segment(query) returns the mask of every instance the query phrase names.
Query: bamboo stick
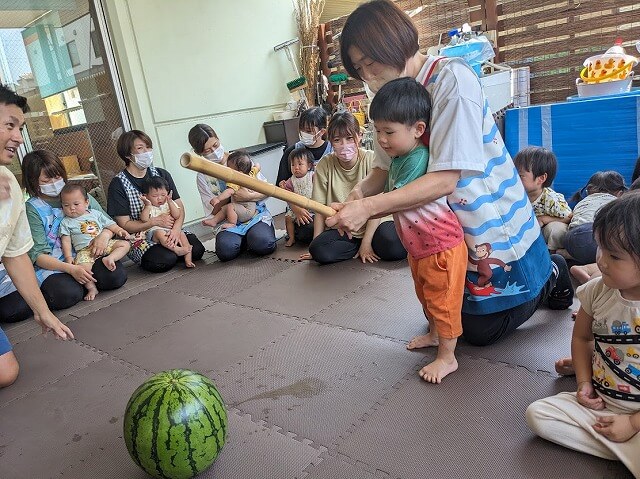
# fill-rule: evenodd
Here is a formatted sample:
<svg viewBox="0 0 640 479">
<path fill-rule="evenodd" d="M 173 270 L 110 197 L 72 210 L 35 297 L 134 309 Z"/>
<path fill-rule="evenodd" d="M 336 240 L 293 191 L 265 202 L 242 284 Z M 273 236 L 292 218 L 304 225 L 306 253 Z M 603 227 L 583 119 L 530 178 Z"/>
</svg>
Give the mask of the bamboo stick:
<svg viewBox="0 0 640 479">
<path fill-rule="evenodd" d="M 181 166 L 222 180 L 226 182 L 233 183 L 250 189 L 268 196 L 280 199 L 284 201 L 315 212 L 327 217 L 335 215 L 336 211 L 327 206 L 303 196 L 241 173 L 228 167 L 212 162 L 192 152 L 185 152 L 180 159 Z"/>
</svg>

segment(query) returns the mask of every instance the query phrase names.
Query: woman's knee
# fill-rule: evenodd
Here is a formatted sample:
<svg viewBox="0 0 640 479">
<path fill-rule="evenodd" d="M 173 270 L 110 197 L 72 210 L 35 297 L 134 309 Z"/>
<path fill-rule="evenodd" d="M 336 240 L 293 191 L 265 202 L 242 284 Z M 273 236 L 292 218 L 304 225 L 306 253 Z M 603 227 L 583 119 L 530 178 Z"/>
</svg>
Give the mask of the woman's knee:
<svg viewBox="0 0 640 479">
<path fill-rule="evenodd" d="M 309 246 L 309 252 L 314 261 L 318 262 L 320 264 L 331 264 L 340 261 L 336 256 L 335 251 L 332 247 L 333 241 L 323 241 L 322 235 L 314 239 Z"/>
<path fill-rule="evenodd" d="M 203 256 L 205 252 L 205 248 L 196 235 L 190 233 L 186 235 L 187 239 L 192 247 L 192 259 L 195 261 L 200 260 Z"/>
<path fill-rule="evenodd" d="M 216 235 L 216 254 L 219 260 L 223 262 L 235 259 L 241 253 L 242 245 L 242 237 L 237 234 L 223 231 Z"/>
<path fill-rule="evenodd" d="M 155 244 L 145 252 L 141 259 L 140 267 L 147 271 L 157 273 L 162 273 L 168 271 L 174 267 L 178 258 L 176 254 L 159 244 Z"/>
<path fill-rule="evenodd" d="M 372 239 L 372 247 L 377 256 L 386 261 L 395 261 L 407 258 L 407 252 L 402 244 L 398 235 L 393 221 L 387 221 L 380 224 L 376 230 Z"/>
<path fill-rule="evenodd" d="M 10 351 L 0 355 L 0 388 L 8 387 L 15 382 L 18 376 L 19 372 L 19 365 L 17 360 L 13 352 Z"/>
<path fill-rule="evenodd" d="M 118 289 L 124 285 L 129 277 L 126 269 L 120 261 L 115 261 L 116 268 L 113 272 L 109 270 L 99 258 L 93 265 L 92 269 L 98 290 L 103 291 Z"/>
<path fill-rule="evenodd" d="M 31 309 L 21 296 L 17 290 L 0 299 L 0 322 L 11 323 L 22 321 L 28 318 L 33 314 Z"/>
<path fill-rule="evenodd" d="M 50 309 L 55 311 L 70 308 L 82 300 L 84 296 L 84 289 L 72 276 L 65 273 L 58 273 L 49 276 L 42 284 L 41 291 Z"/>
<path fill-rule="evenodd" d="M 258 255 L 264 256 L 273 253 L 276 248 L 276 243 L 275 232 L 273 226 L 262 223 L 256 223 L 247 233 L 247 249 Z"/>
</svg>

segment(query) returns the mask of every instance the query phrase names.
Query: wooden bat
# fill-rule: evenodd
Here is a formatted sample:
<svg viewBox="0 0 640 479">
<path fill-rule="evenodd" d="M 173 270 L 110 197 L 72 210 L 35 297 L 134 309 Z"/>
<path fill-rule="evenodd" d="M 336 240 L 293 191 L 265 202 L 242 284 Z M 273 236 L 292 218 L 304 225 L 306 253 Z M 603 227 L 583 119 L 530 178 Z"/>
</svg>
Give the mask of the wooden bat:
<svg viewBox="0 0 640 479">
<path fill-rule="evenodd" d="M 192 152 L 185 152 L 180 159 L 181 166 L 219 179 L 229 183 L 237 184 L 268 196 L 280 199 L 284 201 L 315 212 L 327 217 L 332 216 L 337 212 L 330 207 L 303 196 L 241 173 L 228 167 L 212 162 Z"/>
</svg>

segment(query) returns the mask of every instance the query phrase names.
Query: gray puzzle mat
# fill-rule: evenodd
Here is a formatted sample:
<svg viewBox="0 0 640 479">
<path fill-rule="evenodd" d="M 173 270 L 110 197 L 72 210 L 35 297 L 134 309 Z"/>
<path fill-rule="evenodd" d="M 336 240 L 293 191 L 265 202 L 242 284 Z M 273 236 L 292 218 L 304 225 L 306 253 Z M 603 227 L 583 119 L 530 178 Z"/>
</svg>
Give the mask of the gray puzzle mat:
<svg viewBox="0 0 640 479">
<path fill-rule="evenodd" d="M 83 346 L 76 342 L 55 340 L 50 333 L 47 337 L 41 335 L 33 339 L 14 346 L 14 352 L 20 364 L 21 371 L 16 382 L 9 388 L 0 389 L 0 405 L 6 404 L 31 392 L 72 373 L 74 371 L 84 367 L 91 363 L 102 359 L 104 355 Z"/>
<path fill-rule="evenodd" d="M 291 265 L 287 263 L 252 257 L 242 256 L 232 261 L 224 263 L 220 262 L 198 268 L 191 274 L 185 275 L 178 279 L 170 281 L 160 288 L 161 291 L 167 291 L 183 293 L 213 299 L 225 299 L 234 294 L 288 269 Z"/>
<path fill-rule="evenodd" d="M 347 294 L 355 291 L 382 274 L 370 271 L 361 271 L 340 265 L 320 266 L 306 262 L 301 264 L 293 264 L 287 269 L 266 279 L 257 285 L 229 297 L 229 302 L 245 305 L 271 311 L 307 318 L 328 307 L 337 300 Z"/>
<path fill-rule="evenodd" d="M 74 321 L 69 324 L 73 331 L 76 339 L 104 351 L 111 352 L 136 342 L 170 324 L 207 307 L 214 303 L 207 300 L 164 291 L 157 289 L 152 289 L 141 294 L 129 298 Z"/>
<path fill-rule="evenodd" d="M 251 421 L 250 417 L 228 412 L 228 430 L 226 443 L 212 467 L 198 476 L 198 479 L 239 479 L 293 479 L 301 476 L 304 468 L 317 461 L 321 451 L 310 446 Z M 122 438 L 116 435 L 111 435 L 109 444 L 102 449 L 97 449 L 84 461 L 72 464 L 63 470 L 61 477 L 68 479 L 146 479 L 150 478 L 130 458 Z"/>
<path fill-rule="evenodd" d="M 555 376 L 554 363 L 557 359 L 571 355 L 570 345 L 574 322 L 571 319 L 571 310 L 555 311 L 541 307 L 533 316 L 510 335 L 497 343 L 484 347 L 476 347 L 460 341 L 458 347 L 458 352 L 474 356 L 511 364 L 521 366 L 533 371 L 537 370 L 550 372 Z"/>
<path fill-rule="evenodd" d="M 157 371 L 175 368 L 185 368 L 194 369 L 215 379 L 244 359 L 277 341 L 284 335 L 293 331 L 301 325 L 298 321 L 279 315 L 254 310 L 224 303 L 216 303 L 209 307 L 117 352 L 117 356 L 152 371 Z"/>
<path fill-rule="evenodd" d="M 387 393 L 397 381 L 421 362 L 423 355 L 406 351 L 403 345 L 386 340 L 316 324 L 306 324 L 295 331 L 244 361 L 217 381 L 219 387 L 226 402 L 244 412 L 251 414 L 254 420 L 263 420 L 325 447 L 330 447 L 338 442 L 352 424 Z"/>
<path fill-rule="evenodd" d="M 442 385 L 430 385 L 420 380 L 417 375 L 409 375 L 402 385 L 390 395 L 381 407 L 371 413 L 338 448 L 339 453 L 386 472 L 392 477 L 417 478 L 429 477 L 459 479 L 474 477 L 513 478 L 620 477 L 630 477 L 623 465 L 568 450 L 538 438 L 527 428 L 524 415 L 527 406 L 535 400 L 565 390 L 572 390 L 576 385 L 569 379 L 559 379 L 477 359 L 461 357 L 459 371 L 445 379 Z"/>
<path fill-rule="evenodd" d="M 411 278 L 406 276 L 394 274 L 385 274 L 372 281 L 363 288 L 342 298 L 330 308 L 312 316 L 312 320 L 401 340 L 407 341 L 416 335 L 425 333 L 427 329 L 427 323 L 420 304 L 415 294 Z"/>
<path fill-rule="evenodd" d="M 319 464 L 310 466 L 305 469 L 305 479 L 375 479 L 382 476 L 367 470 L 361 469 L 362 466 L 356 463 L 349 463 L 335 457 L 328 457 L 323 460 Z"/>
<path fill-rule="evenodd" d="M 3 478 L 41 478 L 54 477 L 71 464 L 77 463 L 102 449 L 107 450 L 112 438 L 122 434 L 122 416 L 131 393 L 146 379 L 147 374 L 109 359 L 103 359 L 73 373 L 39 391 L 33 392 L 23 399 L 0 406 L 1 427 L 0 436 Z M 92 477 L 90 472 L 85 477 Z"/>
</svg>

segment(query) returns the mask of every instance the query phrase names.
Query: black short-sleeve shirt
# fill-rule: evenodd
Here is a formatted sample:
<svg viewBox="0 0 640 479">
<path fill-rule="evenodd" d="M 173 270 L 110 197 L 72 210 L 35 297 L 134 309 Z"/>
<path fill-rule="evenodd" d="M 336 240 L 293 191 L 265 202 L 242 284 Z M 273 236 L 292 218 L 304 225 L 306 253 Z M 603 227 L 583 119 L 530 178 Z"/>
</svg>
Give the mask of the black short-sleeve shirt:
<svg viewBox="0 0 640 479">
<path fill-rule="evenodd" d="M 124 187 L 120 179 L 115 177 L 109 185 L 107 203 L 107 211 L 110 216 L 114 218 L 118 216 L 131 216 L 130 204 Z M 164 169 L 155 167 L 161 177 L 163 177 L 169 184 L 173 200 L 176 200 L 180 198 L 178 191 L 170 173 Z M 145 176 L 141 178 L 137 178 L 132 175 L 125 169 L 124 173 L 131 183 L 142 193 L 144 182 L 152 176 L 148 168 Z"/>
</svg>

